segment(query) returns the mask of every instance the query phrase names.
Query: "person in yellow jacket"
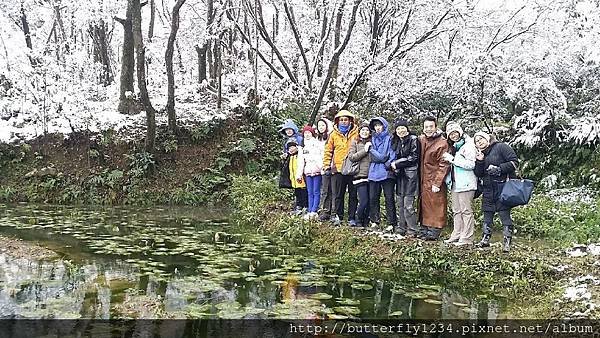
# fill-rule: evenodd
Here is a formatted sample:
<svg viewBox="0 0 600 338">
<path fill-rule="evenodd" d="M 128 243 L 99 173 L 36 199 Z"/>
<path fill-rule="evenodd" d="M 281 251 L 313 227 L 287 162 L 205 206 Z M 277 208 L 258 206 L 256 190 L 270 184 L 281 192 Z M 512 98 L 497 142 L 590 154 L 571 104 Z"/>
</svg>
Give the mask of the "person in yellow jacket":
<svg viewBox="0 0 600 338">
<path fill-rule="evenodd" d="M 336 115 L 334 119 L 334 129 L 329 138 L 325 146 L 323 162 L 324 174 L 331 174 L 331 182 L 333 199 L 332 206 L 337 214 L 332 213 L 331 222 L 335 225 L 339 225 L 343 218 L 345 193 L 347 189 L 349 195 L 348 210 L 348 219 L 349 225 L 356 226 L 355 216 L 358 202 L 356 190 L 352 182 L 354 176 L 350 175 L 342 175 L 341 171 L 343 162 L 347 156 L 350 148 L 350 144 L 352 140 L 358 137 L 358 129 L 355 116 L 347 110 L 341 110 Z"/>
<path fill-rule="evenodd" d="M 291 137 L 285 144 L 288 152 L 289 164 L 289 172 L 291 185 L 294 190 L 295 198 L 295 209 L 292 214 L 300 215 L 308 209 L 308 195 L 304 178 L 302 175 L 297 175 L 298 169 L 298 154 L 301 149 L 300 145 L 298 145 L 295 137 Z"/>
</svg>

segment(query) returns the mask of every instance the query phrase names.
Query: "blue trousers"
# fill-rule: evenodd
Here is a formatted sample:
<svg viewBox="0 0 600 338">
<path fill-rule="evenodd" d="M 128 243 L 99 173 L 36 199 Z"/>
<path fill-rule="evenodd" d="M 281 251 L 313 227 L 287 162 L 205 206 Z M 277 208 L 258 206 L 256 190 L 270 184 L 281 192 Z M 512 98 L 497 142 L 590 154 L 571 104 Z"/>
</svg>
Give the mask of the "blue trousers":
<svg viewBox="0 0 600 338">
<path fill-rule="evenodd" d="M 320 193 L 322 178 L 321 174 L 314 176 L 306 176 L 306 182 L 308 194 L 308 212 L 317 212 L 319 208 L 320 200 Z"/>
</svg>

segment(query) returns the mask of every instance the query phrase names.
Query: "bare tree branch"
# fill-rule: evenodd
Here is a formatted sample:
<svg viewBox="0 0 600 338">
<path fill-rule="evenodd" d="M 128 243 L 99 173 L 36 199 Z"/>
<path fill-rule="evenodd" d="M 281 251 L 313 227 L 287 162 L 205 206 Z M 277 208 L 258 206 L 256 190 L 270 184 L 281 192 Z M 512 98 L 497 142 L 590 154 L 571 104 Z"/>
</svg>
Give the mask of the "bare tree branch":
<svg viewBox="0 0 600 338">
<path fill-rule="evenodd" d="M 254 15 L 254 8 L 249 0 L 244 0 L 245 5 L 248 13 L 253 20 L 255 24 L 260 35 L 267 44 L 271 47 L 285 71 L 289 78 L 293 83 L 298 84 L 298 80 L 294 75 L 282 54 L 277 47 L 273 42 L 268 33 L 265 26 L 264 21 L 262 5 L 260 0 L 256 0 L 257 7 L 256 10 L 257 15 Z"/>
<path fill-rule="evenodd" d="M 358 8 L 363 0 L 355 0 L 352 8 L 352 12 L 351 17 L 346 34 L 343 41 L 335 51 L 329 63 L 328 72 L 326 77 L 323 83 L 318 97 L 313 107 L 309 120 L 309 124 L 313 124 L 322 102 L 324 96 L 332 76 L 335 69 L 339 63 L 340 56 L 346 47 L 348 43 L 354 27 L 356 23 L 356 15 Z"/>
<path fill-rule="evenodd" d="M 307 78 L 307 82 L 309 90 L 312 89 L 312 80 L 310 76 L 310 71 L 309 64 L 307 59 L 306 54 L 302 45 L 301 38 L 298 30 L 293 11 L 293 8 L 290 7 L 287 0 L 284 0 L 284 9 L 289 22 L 297 45 L 300 51 L 302 57 Z"/>
<path fill-rule="evenodd" d="M 228 10 L 226 10 L 226 14 L 229 20 L 233 22 L 237 30 L 240 34 L 242 38 L 248 45 L 258 56 L 273 72 L 279 79 L 284 79 L 284 75 L 271 63 L 267 60 L 265 56 L 256 48 L 252 45 L 252 41 L 250 39 L 245 33 L 243 29 L 239 25 Z"/>
</svg>

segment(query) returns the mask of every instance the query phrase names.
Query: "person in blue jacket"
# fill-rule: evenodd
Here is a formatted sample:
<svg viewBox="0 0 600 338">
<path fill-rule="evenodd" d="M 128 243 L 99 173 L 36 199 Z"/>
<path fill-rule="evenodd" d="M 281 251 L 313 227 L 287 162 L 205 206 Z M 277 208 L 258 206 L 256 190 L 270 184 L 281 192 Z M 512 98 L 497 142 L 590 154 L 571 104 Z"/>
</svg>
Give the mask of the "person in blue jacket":
<svg viewBox="0 0 600 338">
<path fill-rule="evenodd" d="M 388 226 L 386 230 L 393 231 L 396 226 L 397 220 L 395 202 L 395 175 L 391 168 L 392 161 L 395 160 L 395 154 L 392 148 L 391 141 L 391 136 L 388 131 L 388 122 L 382 117 L 375 117 L 370 120 L 369 126 L 372 131 L 372 142 L 365 144 L 365 149 L 368 149 L 371 160 L 368 176 L 369 184 L 370 218 L 373 227 L 379 225 L 380 221 L 380 198 L 382 189 L 385 197 L 386 219 Z"/>
<path fill-rule="evenodd" d="M 284 140 L 283 149 L 282 153 L 281 158 L 284 159 L 288 156 L 288 149 L 287 142 L 291 138 L 295 138 L 298 146 L 303 146 L 303 136 L 299 134 L 299 130 L 297 126 L 292 119 L 286 119 L 280 127 L 278 131 L 283 136 Z"/>
</svg>

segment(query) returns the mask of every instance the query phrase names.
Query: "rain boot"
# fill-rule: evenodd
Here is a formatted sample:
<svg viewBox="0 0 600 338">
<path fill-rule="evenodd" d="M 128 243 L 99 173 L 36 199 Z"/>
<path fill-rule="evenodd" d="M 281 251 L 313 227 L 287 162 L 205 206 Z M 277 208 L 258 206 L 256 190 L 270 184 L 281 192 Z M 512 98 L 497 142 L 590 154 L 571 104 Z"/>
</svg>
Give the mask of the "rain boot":
<svg viewBox="0 0 600 338">
<path fill-rule="evenodd" d="M 490 241 L 491 235 L 487 234 L 483 234 L 481 241 L 475 244 L 475 247 L 478 248 L 485 248 L 490 247 Z"/>
<path fill-rule="evenodd" d="M 511 245 L 512 237 L 510 237 L 504 236 L 503 243 L 503 252 L 509 253 Z"/>
</svg>

